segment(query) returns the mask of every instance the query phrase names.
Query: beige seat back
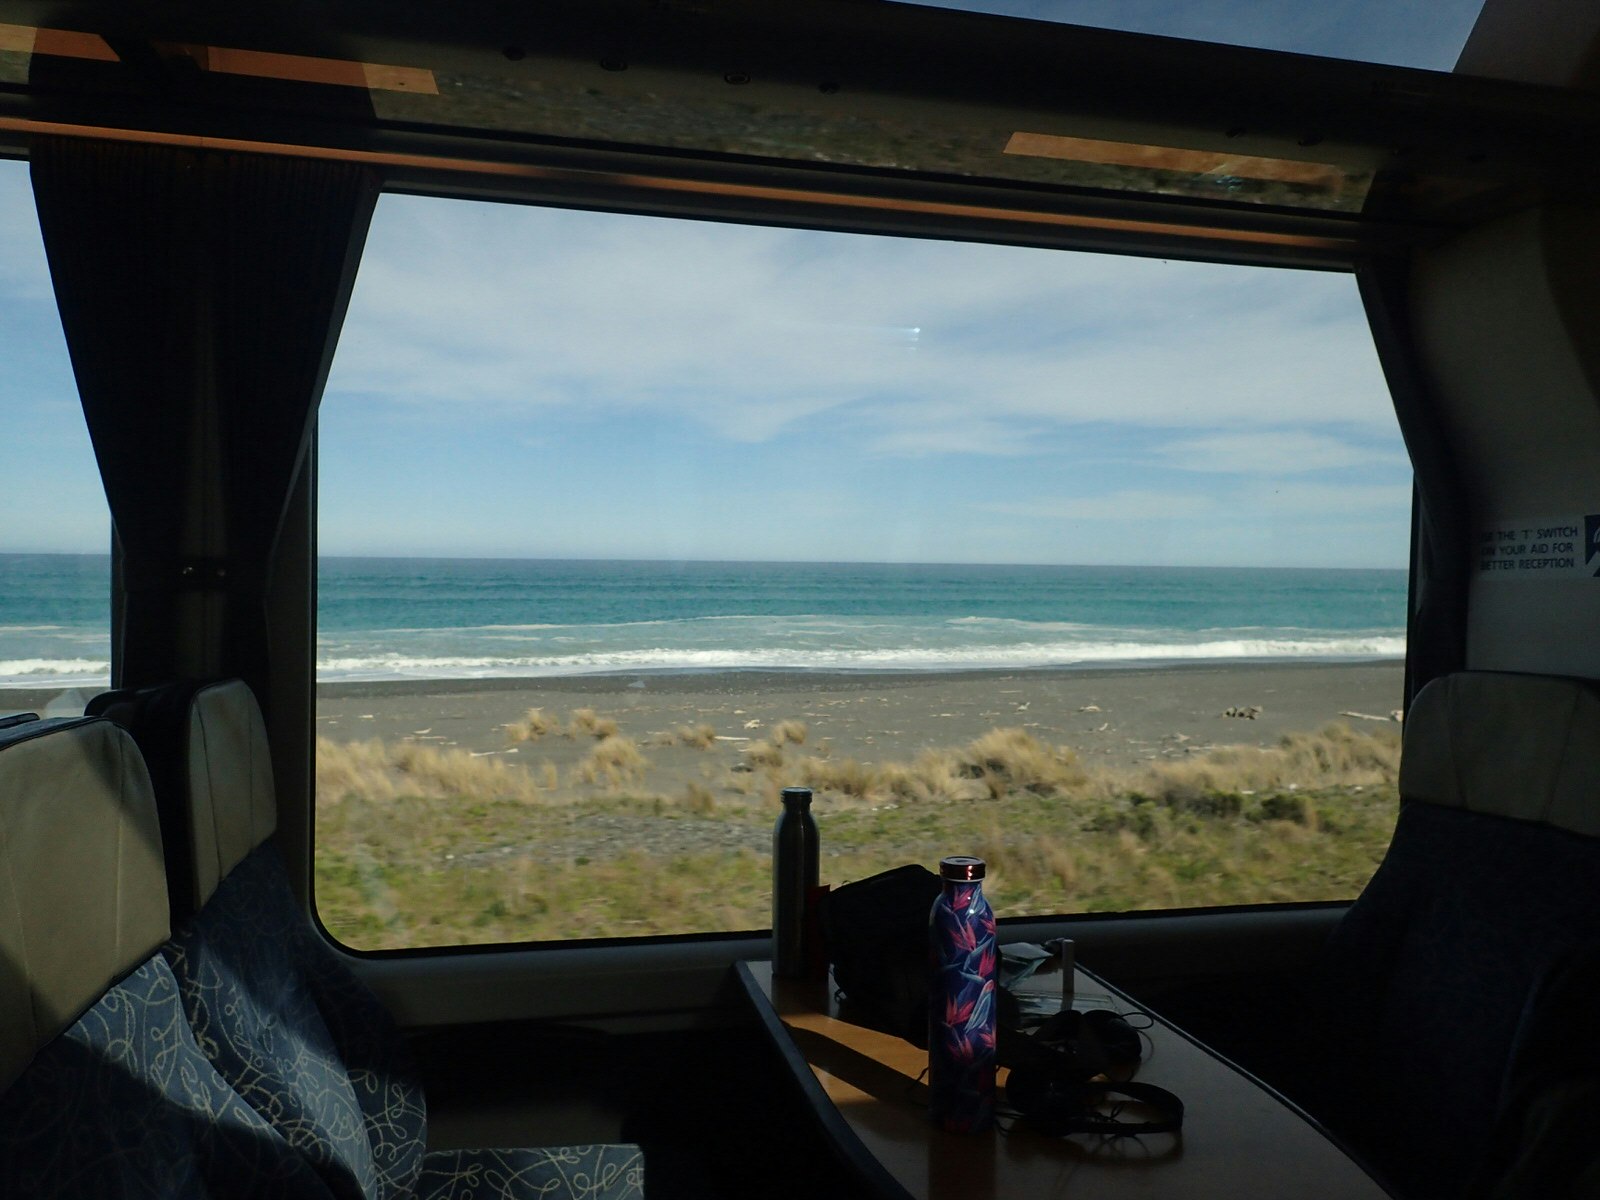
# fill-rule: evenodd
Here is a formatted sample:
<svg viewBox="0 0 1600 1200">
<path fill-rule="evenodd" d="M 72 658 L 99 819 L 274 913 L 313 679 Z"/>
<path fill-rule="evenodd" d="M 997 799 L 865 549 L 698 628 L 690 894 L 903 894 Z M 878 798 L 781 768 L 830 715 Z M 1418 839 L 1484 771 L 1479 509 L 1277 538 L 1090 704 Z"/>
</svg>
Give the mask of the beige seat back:
<svg viewBox="0 0 1600 1200">
<path fill-rule="evenodd" d="M 79 718 L 33 722 L 0 732 L 0 1092 L 12 1083 L 37 1053 L 101 997 L 112 984 L 152 955 L 169 933 L 161 841 L 149 777 L 131 737 L 109 721 Z"/>
<path fill-rule="evenodd" d="M 1406 799 L 1493 815 L 1540 822 L 1587 836 L 1600 835 L 1600 687 L 1589 681 L 1550 677 L 1482 672 L 1461 672 L 1431 680 L 1416 697 L 1406 718 L 1399 793 Z"/>
</svg>

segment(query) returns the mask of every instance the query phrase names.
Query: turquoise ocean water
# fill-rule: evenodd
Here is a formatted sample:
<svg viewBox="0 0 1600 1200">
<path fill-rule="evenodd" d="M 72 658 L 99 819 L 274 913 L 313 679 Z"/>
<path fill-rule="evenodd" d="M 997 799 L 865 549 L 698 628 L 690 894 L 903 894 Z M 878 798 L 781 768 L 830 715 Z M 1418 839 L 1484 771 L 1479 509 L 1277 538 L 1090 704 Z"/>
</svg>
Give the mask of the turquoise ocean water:
<svg viewBox="0 0 1600 1200">
<path fill-rule="evenodd" d="M 1405 571 L 1389 570 L 525 560 L 343 559 L 324 559 L 320 568 L 318 666 L 321 680 L 507 677 L 657 670 L 700 671 L 735 669 L 904 670 L 1162 663 L 1201 660 L 1338 660 L 1398 657 L 1404 653 Z M 103 686 L 109 671 L 107 561 L 104 556 L 0 555 L 0 687 Z"/>
</svg>

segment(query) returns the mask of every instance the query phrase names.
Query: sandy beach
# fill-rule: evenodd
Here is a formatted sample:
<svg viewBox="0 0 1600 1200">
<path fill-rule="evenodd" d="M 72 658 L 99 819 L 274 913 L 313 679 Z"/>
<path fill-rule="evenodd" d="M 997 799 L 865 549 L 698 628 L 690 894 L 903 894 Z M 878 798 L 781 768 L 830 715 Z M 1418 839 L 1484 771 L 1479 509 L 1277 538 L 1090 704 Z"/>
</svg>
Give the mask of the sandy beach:
<svg viewBox="0 0 1600 1200">
<path fill-rule="evenodd" d="M 590 710 L 648 753 L 653 781 L 668 789 L 723 773 L 786 721 L 803 723 L 808 753 L 874 765 L 969 742 L 995 728 L 1021 728 L 1045 744 L 1071 747 L 1087 766 L 1121 769 L 1160 759 L 1181 759 L 1224 745 L 1273 746 L 1287 732 L 1313 732 L 1339 720 L 1358 728 L 1391 723 L 1402 699 L 1403 663 L 1187 664 L 1154 668 L 877 673 L 772 672 L 662 673 L 532 679 L 419 680 L 323 684 L 318 687 L 315 732 L 335 742 L 408 742 L 540 767 L 551 764 L 563 777 L 592 750 L 593 737 L 549 736 L 517 743 L 507 729 L 533 708 L 565 728 L 575 711 Z M 29 708 L 55 716 L 78 711 L 93 690 L 74 692 L 0 691 L 0 713 Z M 679 744 L 675 731 L 709 725 L 715 741 L 709 748 Z"/>
<path fill-rule="evenodd" d="M 1087 764 L 1117 768 L 1161 758 L 1185 757 L 1219 745 L 1273 745 L 1287 732 L 1316 731 L 1338 720 L 1360 727 L 1379 717 L 1386 724 L 1402 701 L 1403 665 L 1398 662 L 1335 664 L 1197 665 L 1117 670 L 1048 669 L 957 673 L 848 673 L 744 672 L 552 678 L 539 680 L 422 681 L 320 685 L 315 731 L 335 741 L 415 741 L 482 754 L 536 754 L 564 770 L 588 751 L 580 739 L 540 738 L 535 746 L 509 744 L 506 727 L 535 707 L 561 723 L 582 708 L 616 720 L 619 732 L 646 747 L 686 725 L 710 724 L 725 758 L 766 738 L 780 721 L 803 721 L 809 750 L 874 763 L 967 742 L 997 727 L 1021 727 L 1043 742 L 1072 747 Z M 658 745 L 651 759 L 676 748 L 689 762 L 704 764 L 701 751 Z"/>
</svg>

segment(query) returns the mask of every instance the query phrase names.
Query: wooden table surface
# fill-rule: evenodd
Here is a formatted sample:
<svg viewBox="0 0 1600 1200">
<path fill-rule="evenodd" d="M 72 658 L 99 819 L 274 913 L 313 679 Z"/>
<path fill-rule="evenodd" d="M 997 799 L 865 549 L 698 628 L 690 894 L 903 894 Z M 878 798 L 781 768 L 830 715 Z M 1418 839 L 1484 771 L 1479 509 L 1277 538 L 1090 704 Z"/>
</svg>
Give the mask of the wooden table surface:
<svg viewBox="0 0 1600 1200">
<path fill-rule="evenodd" d="M 1147 1031 L 1146 1058 L 1134 1078 L 1168 1088 L 1185 1101 L 1184 1131 L 1108 1140 L 1088 1135 L 1047 1138 L 1002 1117 L 1000 1128 L 978 1135 L 946 1133 L 931 1126 L 926 1115 L 925 1052 L 901 1039 L 845 1019 L 828 984 L 773 979 L 769 962 L 743 962 L 736 972 L 841 1154 L 884 1196 L 925 1200 L 1033 1200 L 1037 1198 L 1222 1198 L 1234 1200 L 1377 1200 L 1389 1193 L 1296 1109 L 1171 1027 L 1158 1023 Z M 1107 1006 L 1126 1013 L 1132 1005 L 1091 974 L 1080 970 L 1076 977 L 1077 1008 Z M 1034 986 L 1059 988 L 1059 975 Z"/>
</svg>

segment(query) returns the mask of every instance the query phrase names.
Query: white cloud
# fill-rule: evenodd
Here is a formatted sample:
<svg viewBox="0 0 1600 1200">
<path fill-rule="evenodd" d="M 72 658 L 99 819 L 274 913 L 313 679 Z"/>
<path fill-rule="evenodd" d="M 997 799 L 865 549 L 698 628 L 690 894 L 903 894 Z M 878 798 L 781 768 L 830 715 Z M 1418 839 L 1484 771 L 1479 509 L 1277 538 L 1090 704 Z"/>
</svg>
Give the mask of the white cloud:
<svg viewBox="0 0 1600 1200">
<path fill-rule="evenodd" d="M 1156 456 L 1171 466 L 1197 472 L 1284 475 L 1372 466 L 1407 470 L 1409 460 L 1392 445 L 1360 444 L 1321 432 L 1303 431 L 1231 432 L 1169 442 L 1156 450 Z"/>
<path fill-rule="evenodd" d="M 1402 518 L 1409 513 L 1412 497 L 1412 485 L 1408 483 L 1354 485 L 1298 483 L 1272 487 L 1240 489 L 1239 496 L 1246 503 L 1275 513 L 1342 518 L 1352 513 L 1391 512 Z"/>
<path fill-rule="evenodd" d="M 914 454 L 965 441 L 970 453 L 1014 453 L 1018 435 L 968 437 L 975 425 L 1065 426 L 1110 420 L 1141 427 L 1210 430 L 1335 419 L 1369 430 L 1393 429 L 1392 411 L 1349 278 L 995 247 L 836 235 L 385 197 L 363 268 L 329 394 L 359 393 L 436 412 L 444 419 L 649 411 L 700 424 L 733 441 L 763 441 L 835 409 L 871 428 L 879 451 Z"/>
<path fill-rule="evenodd" d="M 1352 485 L 1299 483 L 1276 486 L 1257 483 L 1219 489 L 1210 483 L 1185 490 L 1124 489 L 1096 495 L 1069 497 L 1039 497 L 1030 501 L 985 503 L 982 510 L 1015 517 L 1046 520 L 1142 521 L 1156 519 L 1174 521 L 1210 520 L 1219 513 L 1263 519 L 1286 516 L 1309 517 L 1378 511 L 1404 512 L 1409 509 L 1411 490 L 1410 484 Z"/>
<path fill-rule="evenodd" d="M 1170 492 L 1129 489 L 1093 496 L 1044 498 L 1022 502 L 1000 502 L 982 505 L 984 511 L 1015 517 L 1045 520 L 1138 521 L 1200 518 L 1219 506 L 1209 495 L 1193 492 Z"/>
</svg>

